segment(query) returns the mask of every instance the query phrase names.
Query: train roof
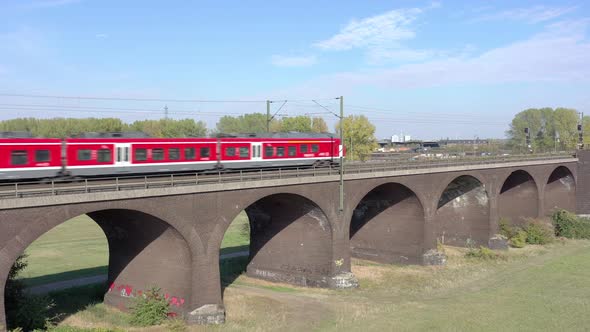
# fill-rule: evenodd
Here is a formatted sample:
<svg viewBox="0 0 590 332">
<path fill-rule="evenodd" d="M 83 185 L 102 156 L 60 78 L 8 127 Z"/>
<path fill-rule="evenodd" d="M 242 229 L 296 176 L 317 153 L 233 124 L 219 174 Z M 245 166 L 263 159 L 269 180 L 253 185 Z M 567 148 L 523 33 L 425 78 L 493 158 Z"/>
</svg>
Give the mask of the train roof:
<svg viewBox="0 0 590 332">
<path fill-rule="evenodd" d="M 216 135 L 219 137 L 236 138 L 335 138 L 336 135 L 329 133 L 320 133 L 298 132 L 280 132 L 268 133 L 265 132 L 261 133 L 249 133 L 227 134 L 224 133 Z"/>
<path fill-rule="evenodd" d="M 24 131 L 0 131 L 0 138 L 33 138 L 33 136 L 30 132 Z"/>
</svg>

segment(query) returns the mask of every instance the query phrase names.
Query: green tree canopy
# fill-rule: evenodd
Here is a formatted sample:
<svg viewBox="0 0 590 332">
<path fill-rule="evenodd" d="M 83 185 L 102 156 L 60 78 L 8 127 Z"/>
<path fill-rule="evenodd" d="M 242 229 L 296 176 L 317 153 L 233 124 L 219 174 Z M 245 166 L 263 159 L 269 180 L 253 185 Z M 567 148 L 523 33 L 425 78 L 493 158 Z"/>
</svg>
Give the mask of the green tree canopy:
<svg viewBox="0 0 590 332">
<path fill-rule="evenodd" d="M 207 132 L 206 124 L 201 121 L 196 121 L 193 119 L 183 119 L 179 120 L 167 119 L 162 119 L 158 120 L 143 120 L 134 122 L 128 127 L 132 130 L 137 131 L 142 131 L 154 137 L 205 137 Z"/>
<path fill-rule="evenodd" d="M 224 116 L 220 118 L 216 126 L 216 133 L 259 133 L 267 131 L 267 119 L 266 114 L 260 113 L 251 113 L 242 115 L 236 117 L 232 116 Z M 326 123 L 323 118 L 317 117 L 302 116 L 287 117 L 282 119 L 272 119 L 269 126 L 270 132 L 287 132 L 291 131 L 302 132 L 327 132 L 328 128 Z"/>
<path fill-rule="evenodd" d="M 323 118 L 300 115 L 301 116 L 287 117 L 277 122 L 277 126 L 272 129 L 278 129 L 275 131 L 288 132 L 292 131 L 299 132 L 327 132 L 327 125 Z"/>
<path fill-rule="evenodd" d="M 224 116 L 220 118 L 216 126 L 216 132 L 221 133 L 258 133 L 267 131 L 267 119 L 266 114 L 260 113 L 250 113 L 235 117 L 233 116 Z M 271 123 L 275 121 L 274 119 Z"/>
<path fill-rule="evenodd" d="M 346 147 L 346 158 L 349 160 L 366 160 L 377 147 L 375 136 L 375 126 L 370 122 L 366 116 L 362 115 L 349 115 L 343 119 L 343 128 L 344 144 Z M 339 122 L 336 126 L 336 131 L 339 132 Z"/>
<path fill-rule="evenodd" d="M 122 131 L 127 129 L 127 125 L 122 120 L 114 118 L 54 118 L 48 119 L 26 118 L 18 118 L 16 119 L 0 121 L 0 131 L 26 131 L 30 132 L 37 137 L 54 137 L 61 138 L 76 135 L 85 132 L 103 132 Z"/>
<path fill-rule="evenodd" d="M 174 120 L 170 119 L 136 121 L 132 124 L 128 124 L 119 119 L 113 118 L 56 118 L 48 119 L 26 118 L 18 118 L 16 119 L 0 121 L 0 131 L 26 131 L 30 132 L 37 137 L 51 137 L 60 138 L 69 137 L 87 132 L 101 132 L 142 131 L 149 134 L 154 137 L 173 137 L 206 136 L 206 127 L 205 123 L 191 119 Z"/>
<path fill-rule="evenodd" d="M 509 143 L 513 150 L 524 152 L 526 150 L 525 143 L 525 128 L 529 128 L 531 141 L 531 149 L 536 152 L 540 152 L 551 151 L 555 149 L 564 150 L 575 149 L 577 142 L 577 126 L 578 118 L 577 111 L 573 109 L 561 108 L 554 109 L 550 108 L 543 108 L 539 109 L 532 108 L 523 111 L 517 114 L 513 119 L 507 134 L 510 141 Z"/>
</svg>

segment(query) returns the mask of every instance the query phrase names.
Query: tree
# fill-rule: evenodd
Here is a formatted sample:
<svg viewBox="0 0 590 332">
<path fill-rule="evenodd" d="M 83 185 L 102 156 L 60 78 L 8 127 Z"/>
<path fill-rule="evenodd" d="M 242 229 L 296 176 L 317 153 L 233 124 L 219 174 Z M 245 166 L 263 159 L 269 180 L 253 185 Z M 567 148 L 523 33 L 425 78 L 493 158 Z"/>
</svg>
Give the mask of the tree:
<svg viewBox="0 0 590 332">
<path fill-rule="evenodd" d="M 252 113 L 248 114 L 241 115 L 237 117 L 229 116 L 224 116 L 220 118 L 216 126 L 216 131 L 219 133 L 258 133 L 267 131 L 267 118 L 266 114 L 260 113 Z M 277 121 L 273 120 L 271 123 Z"/>
<path fill-rule="evenodd" d="M 205 122 L 200 121 L 196 121 L 193 119 L 183 119 L 179 120 L 167 119 L 162 119 L 158 120 L 147 120 L 135 121 L 129 126 L 131 130 L 140 131 L 144 132 L 154 137 L 202 137 L 206 136 L 207 131 Z"/>
<path fill-rule="evenodd" d="M 324 119 L 319 117 L 313 117 L 302 115 L 298 116 L 288 117 L 280 120 L 272 127 L 273 131 L 288 132 L 292 131 L 297 132 L 311 132 L 318 133 L 327 132 L 328 128 L 326 123 Z"/>
<path fill-rule="evenodd" d="M 572 109 L 561 108 L 557 108 L 554 112 L 554 131 L 559 134 L 559 142 L 558 147 L 566 150 L 570 150 L 575 149 L 578 141 L 577 132 L 578 116 L 576 111 Z M 555 138 L 555 133 L 553 137 Z"/>
<path fill-rule="evenodd" d="M 507 133 L 509 140 L 509 145 L 514 151 L 524 152 L 527 150 L 525 146 L 525 136 L 524 129 L 529 127 L 531 142 L 531 149 L 536 152 L 552 151 L 557 148 L 560 149 L 571 149 L 575 148 L 577 141 L 577 111 L 572 109 L 562 108 L 558 108 L 554 110 L 551 108 L 543 108 L 541 109 L 528 109 L 517 114 L 514 118 Z M 559 136 L 559 142 L 556 146 L 556 137 Z"/>
<path fill-rule="evenodd" d="M 377 147 L 375 136 L 375 126 L 370 122 L 366 116 L 362 115 L 349 115 L 343 119 L 343 128 L 344 144 L 346 147 L 346 158 L 349 160 L 366 160 Z M 340 124 L 339 122 L 336 126 L 336 131 L 339 132 Z"/>
</svg>

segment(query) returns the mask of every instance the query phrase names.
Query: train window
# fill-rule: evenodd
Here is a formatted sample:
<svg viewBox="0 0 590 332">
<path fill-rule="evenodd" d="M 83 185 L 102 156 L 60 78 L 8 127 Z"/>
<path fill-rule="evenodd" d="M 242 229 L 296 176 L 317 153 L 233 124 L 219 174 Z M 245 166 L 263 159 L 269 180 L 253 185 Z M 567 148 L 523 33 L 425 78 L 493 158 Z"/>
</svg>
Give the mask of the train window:
<svg viewBox="0 0 590 332">
<path fill-rule="evenodd" d="M 288 146 L 288 156 L 296 156 L 296 146 Z"/>
<path fill-rule="evenodd" d="M 240 147 L 239 150 L 239 157 L 242 158 L 248 158 L 249 156 L 249 151 L 248 147 Z"/>
<path fill-rule="evenodd" d="M 36 150 L 35 153 L 35 161 L 38 162 L 46 162 L 50 161 L 50 151 L 48 150 Z"/>
<path fill-rule="evenodd" d="M 164 160 L 164 149 L 162 148 L 154 148 L 152 151 L 152 159 L 155 160 Z"/>
<path fill-rule="evenodd" d="M 319 146 L 316 144 L 312 144 L 311 147 L 312 153 L 317 153 L 319 150 Z"/>
<path fill-rule="evenodd" d="M 138 161 L 146 161 L 147 159 L 147 149 L 141 148 L 137 148 L 135 151 L 135 160 Z"/>
<path fill-rule="evenodd" d="M 236 151 L 235 147 L 227 147 L 225 151 L 226 156 L 231 157 L 235 156 L 236 155 Z"/>
<path fill-rule="evenodd" d="M 210 155 L 210 148 L 208 147 L 201 147 L 200 150 L 200 156 L 203 158 L 208 158 Z"/>
<path fill-rule="evenodd" d="M 111 160 L 111 150 L 109 149 L 99 149 L 97 155 L 97 161 L 100 162 L 110 162 Z"/>
<path fill-rule="evenodd" d="M 283 157 L 285 154 L 285 148 L 283 147 L 277 147 L 277 156 L 279 157 Z"/>
<path fill-rule="evenodd" d="M 185 159 L 188 160 L 192 160 L 196 159 L 196 152 L 195 148 L 186 148 L 184 149 Z"/>
<path fill-rule="evenodd" d="M 28 164 L 28 156 L 27 151 L 23 150 L 15 150 L 11 152 L 11 164 L 14 165 L 24 165 Z"/>
<path fill-rule="evenodd" d="M 308 151 L 308 144 L 303 144 L 301 145 L 300 146 L 300 152 L 303 153 L 307 153 Z"/>
<path fill-rule="evenodd" d="M 171 148 L 168 150 L 169 154 L 169 159 L 172 160 L 179 160 L 180 158 L 180 149 L 178 148 Z"/>
<path fill-rule="evenodd" d="M 79 149 L 77 155 L 79 161 L 87 161 L 92 159 L 92 153 L 90 149 Z"/>
<path fill-rule="evenodd" d="M 265 149 L 265 156 L 268 157 L 273 157 L 274 153 L 273 147 L 271 146 L 266 146 Z"/>
</svg>

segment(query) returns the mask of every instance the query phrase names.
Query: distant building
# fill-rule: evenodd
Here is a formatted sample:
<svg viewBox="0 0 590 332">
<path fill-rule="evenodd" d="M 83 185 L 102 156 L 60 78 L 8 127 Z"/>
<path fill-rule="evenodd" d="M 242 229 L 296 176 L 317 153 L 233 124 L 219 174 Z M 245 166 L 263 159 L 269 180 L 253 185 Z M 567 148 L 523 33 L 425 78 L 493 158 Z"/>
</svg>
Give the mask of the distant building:
<svg viewBox="0 0 590 332">
<path fill-rule="evenodd" d="M 401 143 L 400 136 L 396 135 L 392 135 L 391 138 L 391 142 L 394 143 L 400 143 L 400 141 Z"/>
</svg>

